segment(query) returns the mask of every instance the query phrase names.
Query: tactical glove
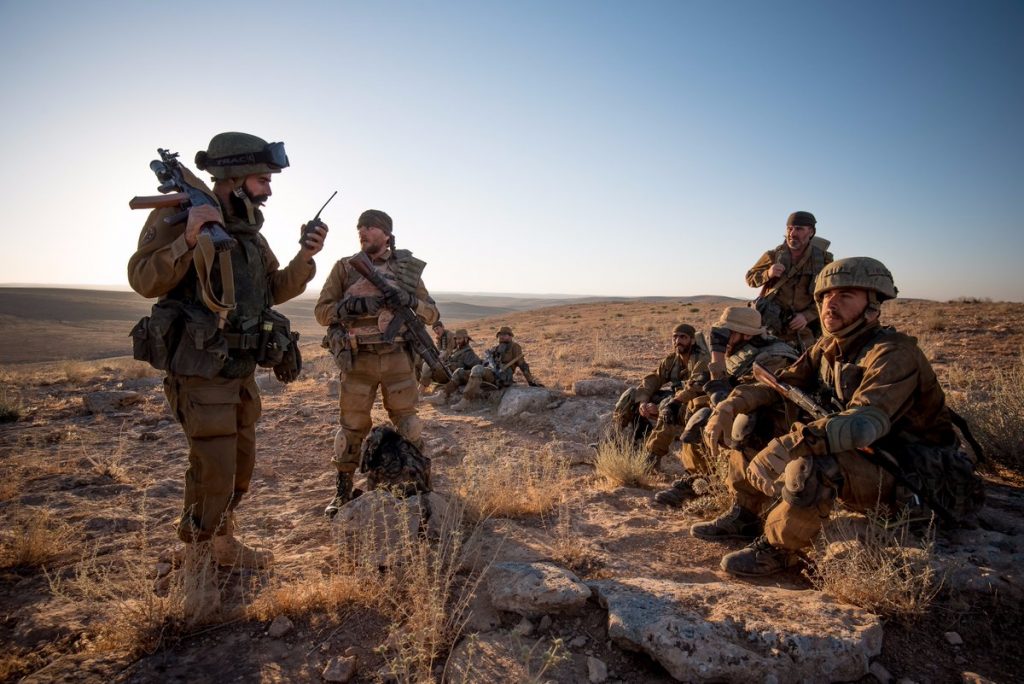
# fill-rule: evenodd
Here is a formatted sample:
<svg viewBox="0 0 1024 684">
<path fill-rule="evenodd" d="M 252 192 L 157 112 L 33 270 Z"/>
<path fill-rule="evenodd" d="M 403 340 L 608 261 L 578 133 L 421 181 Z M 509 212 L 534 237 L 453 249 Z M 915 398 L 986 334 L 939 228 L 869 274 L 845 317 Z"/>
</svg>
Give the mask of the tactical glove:
<svg viewBox="0 0 1024 684">
<path fill-rule="evenodd" d="M 397 287 L 395 287 L 384 293 L 384 301 L 387 307 L 392 310 L 405 307 L 415 310 L 417 303 L 417 298 L 413 295 Z"/>
<path fill-rule="evenodd" d="M 711 342 L 711 351 L 725 352 L 727 348 L 731 333 L 728 329 L 721 327 L 712 327 L 710 332 Z"/>
<path fill-rule="evenodd" d="M 723 402 L 718 405 L 708 421 L 704 429 L 704 442 L 713 457 L 717 457 L 719 446 L 726 438 L 731 440 L 732 428 L 735 416 L 734 409 L 727 403 Z"/>
<path fill-rule="evenodd" d="M 372 296 L 353 296 L 346 297 L 339 302 L 337 311 L 339 318 L 348 318 L 369 316 L 373 316 L 377 314 L 384 302 L 383 298 Z"/>
</svg>

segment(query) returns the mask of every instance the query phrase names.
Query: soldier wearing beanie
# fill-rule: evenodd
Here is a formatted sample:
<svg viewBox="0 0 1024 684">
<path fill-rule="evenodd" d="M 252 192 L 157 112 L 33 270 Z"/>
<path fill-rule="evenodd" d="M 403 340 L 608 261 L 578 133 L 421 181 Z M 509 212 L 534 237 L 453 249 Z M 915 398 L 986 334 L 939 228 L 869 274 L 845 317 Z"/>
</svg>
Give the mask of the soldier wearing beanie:
<svg viewBox="0 0 1024 684">
<path fill-rule="evenodd" d="M 149 215 L 128 266 L 128 282 L 141 296 L 161 298 L 148 320 L 148 333 L 135 341 L 151 345 L 159 338 L 161 348 L 149 347 L 151 363 L 161 351 L 165 358 L 153 365 L 169 371 L 163 385 L 170 407 L 186 433 L 189 448 L 183 507 L 176 534 L 185 542 L 185 569 L 196 574 L 185 608 L 190 620 L 199 620 L 215 610 L 220 599 L 215 577 L 203 566 L 205 557 L 223 565 L 257 568 L 270 564 L 272 553 L 246 546 L 235 538 L 236 509 L 248 489 L 255 462 L 255 424 L 262 410 L 254 373 L 257 363 L 266 364 L 258 344 L 264 323 L 281 318 L 268 307 L 300 295 L 315 272 L 314 255 L 321 251 L 327 231 L 326 225 L 305 234 L 299 251 L 287 266 L 282 269 L 261 232 L 263 217 L 260 208 L 271 195 L 272 176 L 289 165 L 283 143 L 271 143 L 246 133 L 228 132 L 213 136 L 207 149 L 196 154 L 197 167 L 213 176 L 212 189 L 182 165 L 186 182 L 212 199 L 210 204 L 194 206 L 172 224 L 179 208 L 157 209 Z M 218 222 L 235 242 L 215 256 L 212 242 L 203 227 Z M 153 324 L 162 319 L 167 325 L 160 330 Z M 200 264 L 220 266 L 208 272 Z M 172 311 L 173 321 L 161 318 Z"/>
<path fill-rule="evenodd" d="M 360 215 L 356 226 L 361 248 L 379 272 L 395 284 L 393 294 L 387 297 L 349 263 L 351 257 L 342 258 L 333 266 L 314 309 L 316 320 L 323 326 L 344 325 L 355 342 L 351 367 L 342 373 L 339 401 L 341 426 L 335 436 L 333 463 L 337 471 L 336 494 L 325 510 L 325 516 L 333 518 L 341 506 L 352 499 L 354 475 L 359 464 L 362 443 L 372 426 L 371 410 L 379 389 L 390 419 L 399 433 L 423 452 L 422 425 L 415 409 L 419 395 L 410 348 L 401 331 L 391 344 L 384 341 L 383 332 L 393 317 L 392 309 L 401 306 L 410 307 L 427 325 L 439 320 L 439 313 L 420 276 L 426 263 L 414 257 L 410 251 L 396 249 L 391 216 L 382 211 L 371 208 Z"/>
<path fill-rule="evenodd" d="M 637 386 L 626 390 L 618 399 L 613 412 L 613 429 L 631 441 L 642 443 L 650 461 L 656 466 L 682 431 L 682 425 L 673 420 L 665 421 L 659 412 L 659 404 L 672 398 L 674 394 L 685 386 L 697 386 L 707 381 L 708 352 L 698 342 L 697 332 L 692 325 L 681 323 L 674 327 L 671 338 L 672 352 L 663 359 L 655 371 L 645 376 Z"/>
<path fill-rule="evenodd" d="M 762 289 L 755 303 L 767 331 L 801 350 L 808 348 L 821 333 L 813 292 L 815 279 L 822 268 L 833 260 L 833 255 L 827 251 L 829 241 L 816 236 L 816 219 L 811 212 L 797 210 L 788 216 L 784 243 L 764 253 L 746 275 L 747 285 Z"/>
</svg>

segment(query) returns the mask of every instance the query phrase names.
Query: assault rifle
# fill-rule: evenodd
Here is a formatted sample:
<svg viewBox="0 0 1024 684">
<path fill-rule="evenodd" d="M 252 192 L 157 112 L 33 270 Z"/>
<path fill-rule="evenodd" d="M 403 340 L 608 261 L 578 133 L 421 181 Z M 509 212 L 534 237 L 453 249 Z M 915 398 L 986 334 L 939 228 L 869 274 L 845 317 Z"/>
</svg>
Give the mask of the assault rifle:
<svg viewBox="0 0 1024 684">
<path fill-rule="evenodd" d="M 940 504 L 931 496 L 909 480 L 896 458 L 888 452 L 876 446 L 856 448 L 858 453 L 871 463 L 889 472 L 898 484 L 902 485 L 915 495 L 918 505 L 922 501 L 948 523 L 955 524 L 957 520 L 950 511 Z M 795 404 L 815 419 L 825 418 L 834 415 L 819 404 L 805 392 L 780 380 L 771 372 L 759 364 L 753 363 L 753 374 L 756 380 L 770 387 L 786 399 Z M 804 431 L 805 438 L 813 437 L 805 426 Z"/>
<path fill-rule="evenodd" d="M 181 207 L 181 211 L 163 220 L 170 225 L 186 221 L 189 207 L 205 205 L 218 206 L 217 202 L 206 193 L 187 182 L 180 164 L 177 160 L 179 155 L 162 148 L 157 148 L 161 159 L 151 161 L 150 166 L 160 182 L 157 190 L 163 195 L 153 196 L 135 196 L 129 202 L 130 209 L 176 207 Z M 215 222 L 208 222 L 202 226 L 201 231 L 209 234 L 215 250 L 219 252 L 232 249 L 237 243 L 225 230 L 222 224 Z"/>
<path fill-rule="evenodd" d="M 408 340 L 414 351 L 425 360 L 432 370 L 442 373 L 448 382 L 452 380 L 452 373 L 440 359 L 440 354 L 424 323 L 411 308 L 403 306 L 392 311 L 394 317 L 388 325 L 383 334 L 383 341 L 390 344 L 404 325 L 409 336 Z M 361 275 L 367 279 L 384 294 L 394 291 L 398 288 L 386 278 L 373 266 L 372 262 L 364 252 L 360 252 L 349 260 L 349 264 Z"/>
</svg>

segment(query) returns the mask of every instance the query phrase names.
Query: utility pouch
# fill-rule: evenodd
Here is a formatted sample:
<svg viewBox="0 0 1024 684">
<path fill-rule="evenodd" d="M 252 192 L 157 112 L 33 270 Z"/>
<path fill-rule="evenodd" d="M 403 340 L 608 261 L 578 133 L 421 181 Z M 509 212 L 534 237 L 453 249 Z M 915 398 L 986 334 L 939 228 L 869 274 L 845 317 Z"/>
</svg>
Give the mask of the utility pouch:
<svg viewBox="0 0 1024 684">
<path fill-rule="evenodd" d="M 946 509 L 959 522 L 981 508 L 985 499 L 984 484 L 976 473 L 974 461 L 957 445 L 938 447 L 915 442 L 905 444 L 898 458 L 907 478 L 929 501 L 916 501 L 916 497 L 905 484 L 896 486 L 896 500 L 903 503 L 912 502 L 930 508 L 929 503 L 933 502 Z"/>
<path fill-rule="evenodd" d="M 783 328 L 783 313 L 781 305 L 775 299 L 773 295 L 768 297 L 760 296 L 753 301 L 753 306 L 761 315 L 762 325 L 769 331 L 776 334 L 782 333 Z"/>
<path fill-rule="evenodd" d="M 273 367 L 273 371 L 277 379 L 283 383 L 289 383 L 298 378 L 302 368 L 302 359 L 298 344 L 300 334 L 297 332 L 289 332 L 289 344 L 285 349 L 281 361 Z"/>
<path fill-rule="evenodd" d="M 262 313 L 260 327 L 260 337 L 257 352 L 257 362 L 260 367 L 273 368 L 283 361 L 288 349 L 292 344 L 292 336 L 289 319 L 275 310 L 268 308 Z"/>
<path fill-rule="evenodd" d="M 183 324 L 179 340 L 172 354 L 168 370 L 177 375 L 197 376 L 209 379 L 216 377 L 220 372 L 228 358 L 229 347 L 219 328 L 217 315 L 204 306 L 197 304 L 180 305 L 181 320 Z M 153 331 L 153 317 L 151 317 L 150 330 Z"/>
<path fill-rule="evenodd" d="M 133 357 L 138 360 L 145 361 L 158 370 L 168 370 L 174 347 L 178 339 L 182 314 L 180 301 L 165 300 L 156 303 L 152 308 L 150 316 L 143 317 L 133 328 L 130 334 L 133 340 Z"/>
<path fill-rule="evenodd" d="M 351 370 L 353 363 L 353 351 L 349 336 L 347 327 L 340 323 L 333 323 L 328 328 L 320 345 L 329 351 L 341 373 L 346 373 Z"/>
</svg>

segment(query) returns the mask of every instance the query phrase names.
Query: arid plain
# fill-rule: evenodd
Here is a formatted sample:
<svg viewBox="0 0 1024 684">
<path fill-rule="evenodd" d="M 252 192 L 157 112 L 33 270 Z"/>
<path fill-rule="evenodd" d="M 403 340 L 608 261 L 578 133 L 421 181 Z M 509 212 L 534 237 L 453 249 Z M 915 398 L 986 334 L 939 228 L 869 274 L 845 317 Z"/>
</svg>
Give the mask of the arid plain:
<svg viewBox="0 0 1024 684">
<path fill-rule="evenodd" d="M 588 582 L 633 578 L 685 585 L 724 583 L 754 592 L 775 587 L 849 604 L 857 594 L 829 597 L 800 570 L 753 584 L 730 579 L 717 568 L 720 555 L 741 545 L 698 541 L 687 532 L 692 523 L 713 512 L 714 501 L 676 510 L 656 505 L 651 494 L 671 481 L 674 464 L 628 487 L 602 474 L 588 445 L 598 439 L 616 398 L 615 392 L 577 393 L 580 381 L 606 380 L 609 388 L 634 384 L 665 356 L 673 324 L 685 320 L 706 331 L 730 301 L 712 296 L 629 300 L 561 300 L 467 297 L 438 298 L 447 327 L 468 327 L 478 353 L 492 344 L 496 327 L 510 324 L 549 397 L 544 408 L 500 416 L 496 397 L 462 412 L 440 403 L 420 403 L 437 492 L 456 510 L 465 557 L 440 580 L 361 567 L 321 513 L 332 492 L 331 444 L 337 424 L 336 369 L 322 348 L 308 297 L 280 307 L 299 329 L 306 366 L 299 380 L 285 387 L 260 370 L 263 405 L 255 478 L 240 521 L 243 540 L 275 551 L 272 572 L 224 575 L 225 612 L 213 623 L 188 627 L 180 619 L 172 550 L 188 445 L 163 400 L 159 373 L 131 359 L 128 331 L 150 305 L 129 292 L 0 288 L 0 394 L 5 422 L 0 423 L 0 681 L 319 681 L 332 661 L 355 663 L 354 681 L 566 681 L 669 682 L 674 677 L 649 651 L 627 648 L 609 623 L 608 607 L 594 596 L 577 610 L 526 617 L 489 605 L 486 576 L 496 563 L 549 561 Z M 988 503 L 975 530 L 939 533 L 922 552 L 932 577 L 916 612 L 882 611 L 883 645 L 859 681 L 1019 681 L 1024 664 L 1018 644 L 1024 605 L 1024 456 L 1021 387 L 1024 382 L 1024 303 L 897 301 L 884 304 L 883 322 L 918 337 L 956 408 L 978 423 L 990 450 Z M 438 555 L 431 541 L 405 540 Z M 774 607 L 782 624 L 787 618 L 785 606 Z M 443 615 L 467 618 L 448 626 Z M 387 420 L 378 402 L 374 420 Z M 429 604 L 439 615 L 422 616 Z"/>
</svg>

